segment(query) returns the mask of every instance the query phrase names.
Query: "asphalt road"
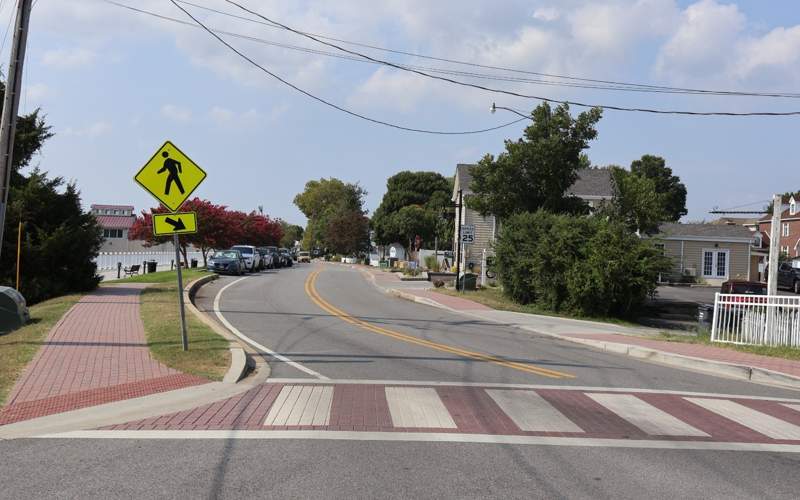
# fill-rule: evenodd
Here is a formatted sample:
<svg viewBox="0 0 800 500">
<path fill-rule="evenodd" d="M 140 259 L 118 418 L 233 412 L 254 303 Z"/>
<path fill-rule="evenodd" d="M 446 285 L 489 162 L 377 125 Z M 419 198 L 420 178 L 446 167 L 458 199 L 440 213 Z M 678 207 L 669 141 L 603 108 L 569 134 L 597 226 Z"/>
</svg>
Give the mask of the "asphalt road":
<svg viewBox="0 0 800 500">
<path fill-rule="evenodd" d="M 547 384 L 676 390 L 769 396 L 797 397 L 799 392 L 779 389 L 677 369 L 591 349 L 572 343 L 434 308 L 383 294 L 358 271 L 347 266 L 327 264 L 302 266 L 251 276 L 227 288 L 220 298 L 220 311 L 231 324 L 253 340 L 331 379 L 409 380 L 454 382 Z M 321 298 L 361 321 L 411 337 L 477 353 L 489 354 L 501 359 L 554 371 L 574 378 L 556 378 L 437 350 L 373 332 L 347 322 L 323 309 L 306 292 L 306 280 L 313 270 L 321 270 L 314 286 Z M 202 288 L 197 297 L 198 308 L 213 314 L 213 301 L 219 291 L 239 278 L 226 277 Z M 309 375 L 273 358 L 269 360 L 274 378 L 303 378 Z"/>
<path fill-rule="evenodd" d="M 0 498 L 58 497 L 65 498 L 249 498 L 611 498 L 798 498 L 800 454 L 765 452 L 675 450 L 463 443 L 301 440 L 181 439 L 177 440 L 81 439 L 29 439 L 0 442 Z M 797 397 L 797 392 L 709 376 L 601 352 L 576 345 L 383 295 L 357 271 L 345 266 L 304 266 L 252 275 L 232 285 L 238 278 L 228 276 L 200 290 L 198 306 L 211 312 L 218 292 L 228 285 L 219 300 L 223 317 L 248 337 L 314 371 L 334 379 L 366 379 L 545 384 L 664 389 L 752 395 Z M 270 358 L 274 377 L 303 378 L 312 375 Z M 572 376 L 556 379 L 532 370 L 536 367 Z M 458 355 L 442 347 L 491 357 Z"/>
</svg>

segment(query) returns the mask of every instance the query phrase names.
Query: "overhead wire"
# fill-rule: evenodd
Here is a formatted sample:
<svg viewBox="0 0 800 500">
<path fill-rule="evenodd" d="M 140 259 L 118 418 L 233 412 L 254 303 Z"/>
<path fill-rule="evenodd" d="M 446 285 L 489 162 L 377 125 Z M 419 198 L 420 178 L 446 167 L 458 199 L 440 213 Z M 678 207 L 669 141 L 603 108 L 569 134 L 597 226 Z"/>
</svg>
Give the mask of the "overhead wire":
<svg viewBox="0 0 800 500">
<path fill-rule="evenodd" d="M 478 130 L 460 131 L 445 131 L 408 127 L 374 118 L 348 109 L 315 95 L 305 90 L 274 73 L 239 50 L 209 28 L 175 0 L 169 1 L 217 40 L 230 50 L 249 63 L 283 84 L 312 99 L 346 114 L 377 124 L 405 131 L 437 135 L 469 135 L 483 133 L 501 129 L 523 121 L 522 118 L 493 127 Z"/>
<path fill-rule="evenodd" d="M 572 105 L 580 107 L 629 112 L 636 112 L 665 115 L 710 116 L 760 116 L 764 117 L 791 116 L 800 116 L 800 111 L 778 112 L 767 112 L 763 111 L 753 112 L 703 111 L 671 110 L 636 107 L 627 107 L 611 105 L 593 104 L 570 100 L 563 100 L 527 94 L 506 90 L 493 88 L 430 74 L 419 70 L 407 68 L 392 62 L 383 60 L 328 42 L 297 30 L 267 17 L 232 0 L 225 0 L 230 4 L 236 6 L 242 10 L 279 26 L 286 30 L 348 54 L 381 63 L 386 66 L 409 72 L 431 79 L 438 80 L 460 86 L 472 88 L 498 94 L 503 94 L 515 97 L 538 100 L 550 103 Z M 177 0 L 169 0 L 177 5 Z"/>
<path fill-rule="evenodd" d="M 305 31 L 297 30 L 297 32 L 341 43 L 400 55 L 487 69 L 552 78 L 616 86 L 620 88 L 608 87 L 597 87 L 618 90 L 643 91 L 647 89 L 664 92 L 709 95 L 763 97 L 777 97 L 800 98 L 800 93 L 738 91 L 716 90 L 666 86 L 599 79 L 579 77 L 519 69 L 478 63 L 448 58 L 432 56 L 424 54 L 395 49 L 318 34 Z M 176 0 L 180 3 L 225 16 L 250 22 L 277 29 L 285 29 L 280 25 L 271 20 L 262 21 L 224 11 L 186 0 Z M 561 82 L 551 82 L 556 84 Z"/>
</svg>

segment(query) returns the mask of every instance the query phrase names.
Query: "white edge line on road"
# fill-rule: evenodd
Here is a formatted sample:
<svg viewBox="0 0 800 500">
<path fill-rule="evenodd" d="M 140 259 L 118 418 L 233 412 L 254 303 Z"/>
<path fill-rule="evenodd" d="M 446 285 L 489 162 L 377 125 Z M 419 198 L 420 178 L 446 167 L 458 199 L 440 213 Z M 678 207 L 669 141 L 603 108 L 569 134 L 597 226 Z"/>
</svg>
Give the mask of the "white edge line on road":
<svg viewBox="0 0 800 500">
<path fill-rule="evenodd" d="M 226 285 L 219 290 L 214 299 L 213 304 L 213 310 L 218 319 L 222 322 L 225 327 L 235 335 L 255 348 L 301 371 L 321 380 L 330 380 L 329 378 L 266 347 L 244 335 L 223 316 L 220 310 L 220 302 L 222 294 L 229 288 L 248 278 L 242 277 Z"/>
<path fill-rule="evenodd" d="M 498 435 L 476 434 L 398 432 L 319 431 L 273 431 L 251 430 L 149 430 L 116 431 L 112 430 L 96 430 L 94 431 L 76 431 L 38 436 L 37 439 L 138 439 L 157 440 L 176 439 L 191 440 L 210 439 L 243 440 L 270 439 L 275 440 L 336 440 L 369 441 L 424 442 L 503 444 L 559 446 L 653 449 L 688 450 L 784 452 L 800 454 L 800 445 L 790 444 L 684 441 L 638 440 L 563 437 Z"/>
<path fill-rule="evenodd" d="M 704 396 L 716 398 L 726 398 L 771 401 L 793 403 L 800 403 L 798 399 L 762 396 L 693 392 L 687 391 L 631 388 L 581 386 L 544 385 L 480 382 L 434 381 L 388 380 L 356 379 L 329 379 L 322 381 L 318 381 L 306 379 L 280 378 L 270 378 L 264 383 L 279 384 L 326 384 L 349 385 L 381 385 L 404 386 L 449 386 L 491 388 L 524 389 L 532 390 L 547 389 L 574 391 L 584 391 L 618 393 L 667 394 L 685 396 Z"/>
</svg>

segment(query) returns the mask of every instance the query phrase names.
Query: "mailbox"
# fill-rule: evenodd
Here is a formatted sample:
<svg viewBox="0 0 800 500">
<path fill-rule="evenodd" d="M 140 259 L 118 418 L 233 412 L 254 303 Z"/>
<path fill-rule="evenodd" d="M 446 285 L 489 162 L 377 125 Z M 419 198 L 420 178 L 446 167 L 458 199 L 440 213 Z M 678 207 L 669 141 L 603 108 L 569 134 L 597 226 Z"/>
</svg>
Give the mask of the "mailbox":
<svg viewBox="0 0 800 500">
<path fill-rule="evenodd" d="M 24 298 L 16 289 L 9 287 L 0 287 L 0 333 L 7 333 L 25 324 L 29 319 L 29 312 Z"/>
</svg>

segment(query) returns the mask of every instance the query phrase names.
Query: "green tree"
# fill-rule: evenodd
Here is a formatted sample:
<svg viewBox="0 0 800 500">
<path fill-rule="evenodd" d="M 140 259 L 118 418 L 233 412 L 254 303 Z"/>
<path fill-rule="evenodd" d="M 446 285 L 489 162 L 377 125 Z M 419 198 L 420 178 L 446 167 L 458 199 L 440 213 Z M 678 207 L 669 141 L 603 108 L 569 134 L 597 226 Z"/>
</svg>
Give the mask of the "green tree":
<svg viewBox="0 0 800 500">
<path fill-rule="evenodd" d="M 635 231 L 641 234 L 653 234 L 657 232 L 660 224 L 671 219 L 671 215 L 668 211 L 668 194 L 659 191 L 655 180 L 623 169 L 619 167 L 612 167 L 612 176 L 615 193 L 613 204 L 605 209 L 605 213 L 610 214 L 624 222 L 631 231 Z"/>
<path fill-rule="evenodd" d="M 336 213 L 329 218 L 325 230 L 325 240 L 327 248 L 330 252 L 345 255 L 356 255 L 369 249 L 369 220 L 360 210 L 350 210 Z"/>
<path fill-rule="evenodd" d="M 304 230 L 302 226 L 290 224 L 281 220 L 280 222 L 283 229 L 283 236 L 280 241 L 280 246 L 283 248 L 292 248 L 296 241 L 303 241 Z"/>
<path fill-rule="evenodd" d="M 67 183 L 60 177 L 51 178 L 37 168 L 27 175 L 22 172 L 32 161 L 43 145 L 53 134 L 38 109 L 18 118 L 15 135 L 15 141 L 2 255 L 0 263 L 0 284 L 15 286 L 18 224 L 23 223 L 21 278 L 21 291 L 30 304 L 55 296 L 94 289 L 99 281 L 94 261 L 102 241 L 102 233 L 93 216 L 82 211 L 79 191 L 74 183 Z M 5 85 L 0 81 L 0 101 L 4 97 Z"/>
<path fill-rule="evenodd" d="M 452 181 L 436 172 L 419 172 L 403 171 L 387 179 L 387 190 L 379 206 L 372 217 L 372 226 L 375 232 L 375 243 L 386 245 L 401 241 L 409 250 L 418 234 L 430 246 L 438 236 L 441 249 L 447 249 L 452 245 L 453 222 L 443 217 L 447 208 L 451 205 Z"/>
<path fill-rule="evenodd" d="M 308 223 L 303 238 L 303 247 L 310 250 L 316 248 L 323 248 L 327 246 L 326 237 L 328 224 L 332 217 L 344 213 L 359 212 L 363 214 L 363 198 L 367 193 L 357 184 L 346 183 L 336 178 L 324 179 L 308 181 L 303 192 L 295 196 L 294 203 L 307 217 Z"/>
<path fill-rule="evenodd" d="M 587 210 L 586 204 L 577 198 L 565 195 L 566 191 L 577 180 L 579 169 L 590 166 L 584 152 L 597 134 L 595 127 L 603 112 L 597 108 L 581 113 L 574 119 L 570 114 L 568 105 L 560 105 L 554 109 L 544 102 L 531 112 L 533 123 L 525 129 L 523 137 L 516 141 L 506 140 L 505 151 L 496 157 L 487 154 L 472 170 L 472 182 L 470 187 L 474 194 L 467 198 L 467 205 L 484 215 L 493 214 L 503 219 L 515 213 L 532 212 L 541 209 L 557 213 L 581 213 Z"/>
<path fill-rule="evenodd" d="M 631 173 L 652 180 L 655 186 L 655 191 L 660 194 L 665 221 L 675 222 L 688 213 L 686 206 L 687 189 L 678 176 L 674 175 L 672 169 L 666 166 L 666 162 L 664 158 L 652 155 L 644 155 L 638 160 L 634 160 L 631 164 Z"/>
</svg>

